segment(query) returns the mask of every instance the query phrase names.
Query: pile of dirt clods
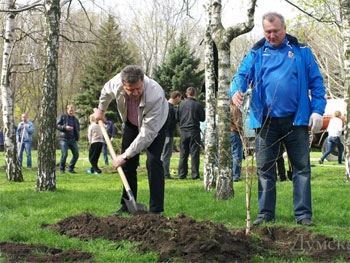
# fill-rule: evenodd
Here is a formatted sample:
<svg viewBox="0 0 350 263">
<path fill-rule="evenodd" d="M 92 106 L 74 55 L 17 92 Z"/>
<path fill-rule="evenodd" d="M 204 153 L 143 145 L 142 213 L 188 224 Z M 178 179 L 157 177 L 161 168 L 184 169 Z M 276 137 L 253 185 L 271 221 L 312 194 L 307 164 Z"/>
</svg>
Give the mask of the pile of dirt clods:
<svg viewBox="0 0 350 263">
<path fill-rule="evenodd" d="M 147 251 L 156 251 L 159 255 L 159 261 L 166 262 L 253 262 L 253 258 L 258 257 L 262 259 L 273 256 L 280 259 L 307 258 L 320 262 L 330 262 L 340 257 L 345 261 L 350 261 L 350 245 L 346 243 L 335 242 L 332 238 L 313 234 L 307 229 L 303 227 L 292 228 L 269 226 L 251 228 L 251 235 L 245 235 L 245 229 L 228 230 L 223 224 L 213 223 L 209 221 L 198 222 L 182 213 L 175 218 L 168 218 L 163 216 L 146 213 L 127 217 L 96 217 L 89 213 L 82 213 L 65 219 L 53 225 L 43 226 L 53 231 L 57 231 L 63 235 L 86 240 L 101 238 L 116 241 L 126 240 L 140 242 L 138 248 L 140 252 Z M 50 248 L 39 245 L 31 245 L 3 242 L 0 246 L 0 260 L 5 254 L 9 262 L 95 262 L 92 254 L 75 250 L 63 251 L 58 248 Z"/>
</svg>

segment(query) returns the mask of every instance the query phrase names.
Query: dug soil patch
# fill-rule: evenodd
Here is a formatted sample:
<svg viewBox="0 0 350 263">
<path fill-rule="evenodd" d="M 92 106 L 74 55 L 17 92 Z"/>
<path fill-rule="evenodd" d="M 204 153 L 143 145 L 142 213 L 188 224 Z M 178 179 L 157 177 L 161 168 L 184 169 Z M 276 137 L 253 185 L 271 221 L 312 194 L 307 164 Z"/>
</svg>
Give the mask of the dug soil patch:
<svg viewBox="0 0 350 263">
<path fill-rule="evenodd" d="M 87 240 L 102 238 L 117 242 L 123 240 L 134 242 L 139 242 L 138 248 L 140 252 L 153 251 L 159 254 L 159 261 L 165 262 L 253 262 L 254 256 L 264 260 L 272 256 L 278 259 L 308 258 L 320 262 L 332 262 L 340 258 L 346 262 L 350 260 L 350 245 L 346 242 L 338 242 L 328 237 L 312 234 L 308 229 L 301 227 L 292 228 L 269 226 L 252 228 L 250 236 L 245 234 L 245 229 L 228 230 L 224 225 L 205 221 L 199 222 L 180 213 L 176 218 L 168 218 L 163 216 L 146 213 L 129 217 L 96 217 L 89 213 L 83 213 L 65 219 L 53 225 L 43 226 L 53 231 L 58 231 L 61 235 Z M 64 261 L 75 262 L 93 262 L 93 255 L 77 251 L 63 252 L 59 249 L 48 248 L 40 246 L 45 253 L 33 253 L 33 246 L 14 243 L 0 243 L 0 252 L 6 254 L 10 262 L 60 262 Z M 17 253 L 20 246 L 22 253 Z M 37 260 L 34 256 L 41 256 Z"/>
</svg>

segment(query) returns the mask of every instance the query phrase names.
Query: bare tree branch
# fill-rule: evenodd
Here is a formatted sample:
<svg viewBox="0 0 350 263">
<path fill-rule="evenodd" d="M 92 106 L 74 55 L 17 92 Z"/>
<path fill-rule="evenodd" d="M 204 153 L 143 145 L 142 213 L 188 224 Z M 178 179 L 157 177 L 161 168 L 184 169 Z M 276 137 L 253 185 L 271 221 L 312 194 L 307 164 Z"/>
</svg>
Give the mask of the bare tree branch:
<svg viewBox="0 0 350 263">
<path fill-rule="evenodd" d="M 36 7 L 44 6 L 44 3 L 43 5 L 42 0 L 39 0 L 30 5 L 27 5 L 17 9 L 0 9 L 0 12 L 7 13 L 7 12 L 10 13 L 19 13 L 25 11 L 27 11 Z"/>
<path fill-rule="evenodd" d="M 73 40 L 64 35 L 60 34 L 59 36 L 68 41 L 72 43 L 83 43 L 92 44 L 96 44 L 95 42 L 87 40 Z"/>
<path fill-rule="evenodd" d="M 299 7 L 299 6 L 288 0 L 284 0 L 291 5 L 296 8 L 303 13 L 319 22 L 324 23 L 333 23 L 337 25 L 339 27 L 341 26 L 338 21 L 334 20 L 330 20 L 316 17 L 311 13 L 310 13 Z"/>
</svg>

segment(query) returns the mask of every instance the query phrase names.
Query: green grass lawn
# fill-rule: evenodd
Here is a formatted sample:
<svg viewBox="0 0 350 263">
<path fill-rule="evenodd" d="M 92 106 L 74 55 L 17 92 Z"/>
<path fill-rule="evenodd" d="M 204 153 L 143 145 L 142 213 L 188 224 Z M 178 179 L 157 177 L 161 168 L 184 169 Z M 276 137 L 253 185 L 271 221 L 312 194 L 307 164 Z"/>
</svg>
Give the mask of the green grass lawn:
<svg viewBox="0 0 350 263">
<path fill-rule="evenodd" d="M 63 174 L 57 173 L 57 192 L 35 192 L 36 178 L 36 152 L 33 151 L 33 169 L 23 168 L 24 182 L 19 183 L 7 181 L 4 168 L 5 163 L 1 164 L 0 177 L 0 241 L 17 242 L 32 244 L 38 244 L 65 249 L 74 248 L 93 253 L 97 262 L 156 262 L 158 257 L 154 253 L 138 254 L 130 248 L 134 245 L 129 243 L 124 244 L 125 249 L 116 249 L 116 244 L 106 240 L 93 240 L 86 242 L 64 236 L 39 227 L 43 224 L 53 224 L 65 218 L 84 212 L 89 212 L 96 216 L 103 217 L 111 214 L 119 209 L 122 184 L 118 174 L 109 166 L 104 165 L 100 157 L 100 166 L 103 172 L 100 176 L 87 174 L 85 170 L 90 167 L 86 151 L 82 151 L 76 168 L 77 174 Z M 205 220 L 223 223 L 229 228 L 244 228 L 246 215 L 245 186 L 243 174 L 242 181 L 234 184 L 235 197 L 229 200 L 215 200 L 214 191 L 208 192 L 204 191 L 203 181 L 181 180 L 166 180 L 164 216 L 174 217 L 183 212 L 188 216 L 200 221 Z M 323 166 L 319 165 L 320 152 L 311 152 L 312 178 L 313 220 L 316 225 L 311 228 L 313 232 L 333 237 L 340 241 L 350 241 L 349 221 L 350 201 L 350 185 L 345 182 L 345 167 L 339 165 L 335 162 L 325 162 Z M 295 227 L 292 199 L 292 182 L 277 182 L 277 192 L 276 225 Z M 138 202 L 148 205 L 149 196 L 148 183 L 145 167 L 145 157 L 142 155 L 139 171 L 139 183 Z M 254 175 L 251 208 L 253 221 L 257 213 L 257 184 L 256 175 Z M 178 161 L 178 154 L 174 153 L 171 163 L 171 168 L 175 177 Z M 1 159 L 4 163 L 4 153 L 0 153 Z M 57 151 L 57 164 L 61 152 Z M 69 153 L 68 160 L 72 157 Z"/>
</svg>

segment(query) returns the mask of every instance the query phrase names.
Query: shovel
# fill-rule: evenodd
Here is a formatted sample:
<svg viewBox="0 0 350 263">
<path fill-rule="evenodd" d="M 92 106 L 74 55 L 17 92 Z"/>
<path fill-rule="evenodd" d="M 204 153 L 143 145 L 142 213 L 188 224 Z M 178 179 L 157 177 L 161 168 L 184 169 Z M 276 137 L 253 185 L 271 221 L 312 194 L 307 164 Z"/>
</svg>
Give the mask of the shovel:
<svg viewBox="0 0 350 263">
<path fill-rule="evenodd" d="M 147 212 L 147 206 L 143 204 L 137 203 L 129 185 L 125 175 L 122 168 L 118 166 L 117 170 L 120 176 L 123 183 L 125 189 L 128 195 L 129 199 L 124 198 L 125 203 L 130 213 L 134 215 L 138 212 Z M 98 123 L 100 127 L 106 143 L 113 160 L 117 158 L 117 156 L 114 150 L 111 142 L 108 135 L 104 124 L 102 120 L 98 120 L 100 121 Z"/>
</svg>

